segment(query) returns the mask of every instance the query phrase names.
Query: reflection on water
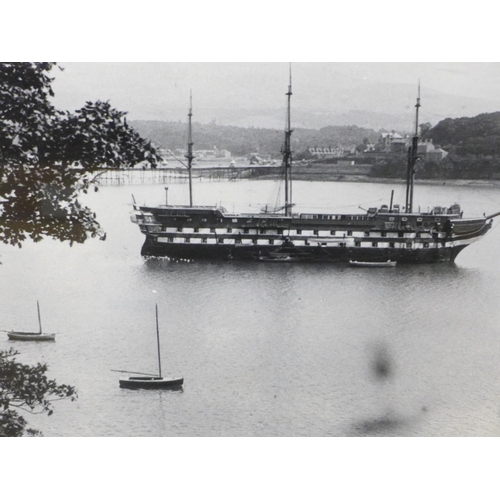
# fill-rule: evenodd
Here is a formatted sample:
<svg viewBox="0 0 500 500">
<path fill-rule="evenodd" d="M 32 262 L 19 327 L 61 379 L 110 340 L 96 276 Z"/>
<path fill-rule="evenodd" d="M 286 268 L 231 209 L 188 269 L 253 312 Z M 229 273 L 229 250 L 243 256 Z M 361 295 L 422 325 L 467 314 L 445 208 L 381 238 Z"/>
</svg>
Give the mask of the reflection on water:
<svg viewBox="0 0 500 500">
<path fill-rule="evenodd" d="M 128 218 L 132 190 L 138 200 L 162 201 L 162 186 L 106 187 L 89 201 L 103 223 L 109 239 L 74 247 L 50 241 L 27 245 L 22 249 L 2 247 L 0 329 L 28 329 L 36 326 L 36 300 L 40 299 L 45 329 L 59 332 L 53 345 L 16 345 L 21 362 L 48 362 L 50 375 L 60 382 L 78 386 L 78 401 L 57 403 L 53 417 L 29 417 L 30 424 L 50 436 L 381 436 L 498 435 L 500 431 L 500 362 L 499 322 L 500 268 L 497 263 L 500 235 L 495 229 L 483 240 L 465 250 L 454 264 L 367 269 L 328 264 L 282 265 L 248 262 L 217 263 L 207 262 L 179 263 L 139 257 L 143 237 Z M 373 184 L 296 183 L 295 196 L 332 208 L 384 197 L 391 187 Z M 150 372 L 157 366 L 154 304 L 158 303 L 163 373 L 185 378 L 183 391 L 154 392 L 119 389 L 116 369 Z M 268 195 L 274 183 L 256 182 L 200 184 L 195 191 L 197 204 L 229 199 L 227 208 L 247 209 L 247 198 Z M 480 207 L 477 191 L 460 190 L 458 201 L 453 187 L 419 187 L 419 196 L 446 204 L 449 200 L 494 213 L 499 206 L 491 189 L 484 189 Z M 185 185 L 172 185 L 168 191 L 173 203 L 182 202 Z M 0 336 L 0 349 L 14 345 Z"/>
<path fill-rule="evenodd" d="M 405 419 L 389 416 L 384 416 L 382 417 L 363 421 L 354 425 L 353 428 L 353 436 L 396 436 L 401 435 L 401 430 L 410 423 Z"/>
<path fill-rule="evenodd" d="M 382 381 L 386 380 L 390 378 L 394 375 L 394 369 L 392 365 L 392 361 L 387 350 L 386 346 L 382 344 L 375 347 L 372 354 L 373 357 L 372 362 L 372 371 L 373 375 L 376 380 Z"/>
</svg>

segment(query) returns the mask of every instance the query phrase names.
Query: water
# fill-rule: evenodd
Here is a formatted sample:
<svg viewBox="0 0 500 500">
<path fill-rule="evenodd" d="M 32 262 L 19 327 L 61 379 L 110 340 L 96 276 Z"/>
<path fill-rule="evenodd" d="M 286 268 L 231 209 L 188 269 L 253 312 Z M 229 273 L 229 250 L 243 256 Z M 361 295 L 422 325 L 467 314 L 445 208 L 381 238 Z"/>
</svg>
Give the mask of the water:
<svg viewBox="0 0 500 500">
<path fill-rule="evenodd" d="M 102 188 L 86 200 L 97 213 L 109 236 L 105 242 L 93 240 L 77 247 L 50 241 L 26 244 L 22 249 L 4 246 L 0 249 L 1 296 L 0 329 L 37 329 L 36 300 L 40 301 L 44 332 L 58 332 L 55 343 L 15 343 L 0 336 L 0 348 L 17 347 L 19 360 L 27 363 L 46 362 L 52 379 L 78 387 L 79 400 L 56 402 L 53 416 L 28 416 L 29 424 L 49 436 L 495 436 L 500 434 L 500 368 L 499 313 L 500 269 L 497 258 L 500 238 L 496 225 L 484 239 L 462 251 L 454 265 L 401 266 L 395 268 L 359 269 L 330 264 L 216 263 L 206 262 L 184 263 L 141 259 L 142 234 L 129 219 L 132 192 L 138 202 L 163 203 L 166 194 L 162 185 L 129 185 Z M 295 182 L 293 199 L 301 210 L 335 210 L 347 212 L 388 202 L 394 188 L 396 204 L 404 199 L 403 185 Z M 221 201 L 229 211 L 249 210 L 250 203 L 272 203 L 279 185 L 269 181 L 194 182 L 194 203 L 213 204 Z M 500 189 L 491 187 L 416 186 L 415 199 L 423 206 L 458 202 L 469 216 L 500 211 Z M 118 388 L 119 374 L 110 369 L 155 372 L 157 365 L 154 305 L 159 306 L 163 375 L 184 376 L 184 390 L 177 392 L 130 391 Z M 168 194 L 170 203 L 186 203 L 187 184 L 170 184 Z"/>
</svg>

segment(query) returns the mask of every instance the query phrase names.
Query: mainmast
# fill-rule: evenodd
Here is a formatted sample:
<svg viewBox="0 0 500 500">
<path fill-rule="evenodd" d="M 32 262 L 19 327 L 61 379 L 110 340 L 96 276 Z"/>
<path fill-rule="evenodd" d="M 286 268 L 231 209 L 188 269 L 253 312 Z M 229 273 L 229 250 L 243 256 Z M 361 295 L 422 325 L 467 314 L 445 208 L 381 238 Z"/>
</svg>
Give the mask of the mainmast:
<svg viewBox="0 0 500 500">
<path fill-rule="evenodd" d="M 192 92 L 190 92 L 190 106 L 188 116 L 188 146 L 187 153 L 185 156 L 188 161 L 189 188 L 190 207 L 194 206 L 193 205 L 192 194 L 192 161 L 194 158 L 193 152 L 192 131 Z"/>
<path fill-rule="evenodd" d="M 39 324 L 39 330 L 40 328 L 39 334 L 42 335 L 42 326 L 40 313 L 39 302 L 38 300 L 37 303 L 38 316 Z"/>
<path fill-rule="evenodd" d="M 291 135 L 293 131 L 291 128 L 291 107 L 292 85 L 291 66 L 290 69 L 290 77 L 287 95 L 287 118 L 285 134 L 285 139 L 283 151 L 283 164 L 285 171 L 285 216 L 291 216 L 292 198 L 292 187 L 291 166 L 292 162 L 291 139 Z"/>
<path fill-rule="evenodd" d="M 411 213 L 413 210 L 413 195 L 414 185 L 415 167 L 416 163 L 419 158 L 417 154 L 418 153 L 419 129 L 419 118 L 420 98 L 420 83 L 419 81 L 417 102 L 415 106 L 416 110 L 416 116 L 415 133 L 412 139 L 412 143 L 409 149 L 408 154 L 407 180 L 406 199 L 406 213 Z"/>
<path fill-rule="evenodd" d="M 159 329 L 158 318 L 158 307 L 156 303 L 155 307 L 156 313 L 156 320 L 157 340 L 158 360 L 159 379 L 160 378 L 162 377 L 161 370 L 161 364 L 160 345 Z"/>
</svg>

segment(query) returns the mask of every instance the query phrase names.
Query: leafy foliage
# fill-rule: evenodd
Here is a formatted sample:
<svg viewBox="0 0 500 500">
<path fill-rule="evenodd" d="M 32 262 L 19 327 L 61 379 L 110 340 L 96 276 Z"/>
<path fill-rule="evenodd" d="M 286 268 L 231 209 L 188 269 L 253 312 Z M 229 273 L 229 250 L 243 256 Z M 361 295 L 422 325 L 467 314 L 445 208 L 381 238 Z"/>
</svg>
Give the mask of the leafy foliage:
<svg viewBox="0 0 500 500">
<path fill-rule="evenodd" d="M 49 73 L 56 63 L 23 63 L 0 63 L 0 180 L 0 240 L 6 243 L 20 245 L 28 236 L 37 242 L 45 236 L 64 241 L 83 243 L 89 236 L 105 236 L 93 212 L 79 203 L 79 194 L 87 192 L 93 183 L 97 172 L 104 168 L 130 167 L 146 159 L 154 166 L 158 158 L 153 147 L 128 125 L 123 112 L 113 109 L 108 102 L 87 102 L 84 107 L 73 113 L 56 110 L 49 100 L 53 94 Z"/>
<path fill-rule="evenodd" d="M 19 353 L 11 349 L 4 351 L 0 351 L 0 437 L 16 437 L 21 436 L 26 432 L 31 435 L 40 435 L 39 431 L 27 429 L 27 422 L 17 410 L 22 410 L 32 413 L 46 413 L 50 416 L 53 412 L 52 402 L 68 398 L 75 401 L 77 395 L 74 387 L 67 385 L 58 385 L 55 380 L 48 379 L 46 375 L 47 365 L 38 363 L 34 367 L 17 362 L 14 356 Z"/>
<path fill-rule="evenodd" d="M 371 176 L 375 177 L 390 178 L 405 178 L 407 170 L 407 157 L 404 155 L 387 155 L 387 157 L 378 159 L 371 169 Z"/>
<path fill-rule="evenodd" d="M 466 117 L 455 119 L 445 119 L 426 132 L 426 139 L 432 139 L 435 144 L 439 143 L 449 154 L 438 166 L 426 165 L 422 171 L 422 175 L 430 175 L 431 171 L 443 179 L 457 178 L 462 179 L 500 179 L 500 112 L 483 114 L 473 117 Z"/>
<path fill-rule="evenodd" d="M 487 113 L 472 117 L 466 117 L 455 119 L 446 119 L 440 122 L 434 127 L 427 132 L 427 137 L 438 143 L 446 150 L 453 154 L 465 155 L 470 154 L 492 155 L 500 154 L 500 112 L 494 113 Z"/>
</svg>

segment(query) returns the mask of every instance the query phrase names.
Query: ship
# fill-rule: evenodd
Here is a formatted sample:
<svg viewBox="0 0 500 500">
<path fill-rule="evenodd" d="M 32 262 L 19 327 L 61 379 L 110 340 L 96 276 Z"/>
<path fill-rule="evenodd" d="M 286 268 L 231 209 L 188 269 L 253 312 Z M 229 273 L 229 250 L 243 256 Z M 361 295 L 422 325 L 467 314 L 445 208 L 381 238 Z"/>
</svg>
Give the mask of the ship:
<svg viewBox="0 0 500 500">
<path fill-rule="evenodd" d="M 193 164 L 192 119 L 192 95 L 188 115 L 188 145 L 186 154 L 189 188 L 189 205 L 140 205 L 135 203 L 131 219 L 138 225 L 145 238 L 141 251 L 143 257 L 163 257 L 175 260 L 253 260 L 257 262 L 348 262 L 415 264 L 453 262 L 461 251 L 484 236 L 492 226 L 493 220 L 500 212 L 488 216 L 465 218 L 460 205 L 456 203 L 448 207 L 436 206 L 425 211 L 414 210 L 414 182 L 418 155 L 419 133 L 420 83 L 416 103 L 415 131 L 408 149 L 405 205 L 393 204 L 393 190 L 390 199 L 390 203 L 367 209 L 361 213 L 313 213 L 296 211 L 292 199 L 291 101 L 292 91 L 291 70 L 287 98 L 286 122 L 282 152 L 282 174 L 284 178 L 284 205 L 277 210 L 258 213 L 231 213 L 220 206 L 193 205 L 191 168 Z"/>
</svg>

